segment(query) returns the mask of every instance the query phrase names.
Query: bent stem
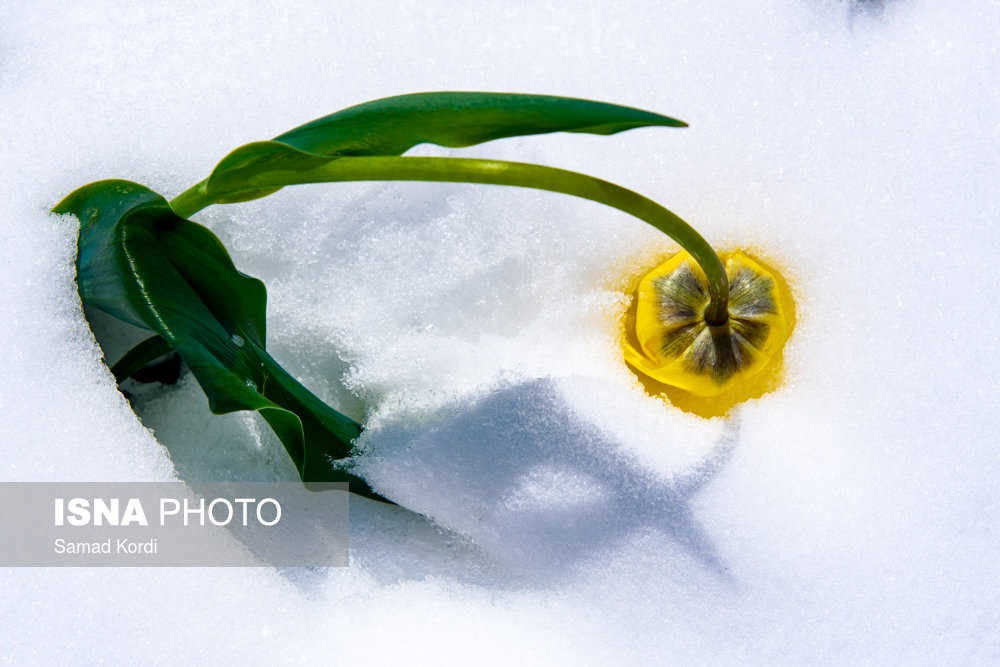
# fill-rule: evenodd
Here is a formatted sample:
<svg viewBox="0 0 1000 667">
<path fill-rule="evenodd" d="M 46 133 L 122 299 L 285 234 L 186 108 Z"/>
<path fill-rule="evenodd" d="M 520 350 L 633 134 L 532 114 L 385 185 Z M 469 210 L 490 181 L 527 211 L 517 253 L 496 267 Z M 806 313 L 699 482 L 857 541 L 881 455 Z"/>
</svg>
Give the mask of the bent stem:
<svg viewBox="0 0 1000 667">
<path fill-rule="evenodd" d="M 572 171 L 525 163 L 479 159 L 439 157 L 360 156 L 338 158 L 310 164 L 304 168 L 266 168 L 238 178 L 238 185 L 229 186 L 210 177 L 177 196 L 170 203 L 176 214 L 186 218 L 208 206 L 226 199 L 232 199 L 242 191 L 277 189 L 287 185 L 329 182 L 362 181 L 421 181 L 471 183 L 525 187 L 576 196 L 615 208 L 640 219 L 669 236 L 686 250 L 703 270 L 708 280 L 710 300 L 704 315 L 707 325 L 722 326 L 728 321 L 728 281 L 723 263 L 707 241 L 687 223 L 668 209 L 635 192 L 609 182 Z"/>
</svg>

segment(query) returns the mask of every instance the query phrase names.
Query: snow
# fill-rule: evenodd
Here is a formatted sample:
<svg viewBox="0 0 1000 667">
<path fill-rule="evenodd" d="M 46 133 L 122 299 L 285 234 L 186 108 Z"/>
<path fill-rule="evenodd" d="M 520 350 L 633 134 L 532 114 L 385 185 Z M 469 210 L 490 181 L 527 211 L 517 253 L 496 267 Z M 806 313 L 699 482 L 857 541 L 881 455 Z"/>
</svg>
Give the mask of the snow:
<svg viewBox="0 0 1000 667">
<path fill-rule="evenodd" d="M 609 209 L 548 194 L 460 185 L 362 184 L 300 187 L 248 204 L 208 209 L 196 218 L 219 234 L 241 268 L 269 287 L 269 350 L 313 391 L 370 426 L 358 464 L 377 487 L 421 515 L 359 499 L 351 507 L 352 566 L 340 569 L 6 569 L 0 575 L 0 658 L 12 664 L 302 662 L 455 664 L 742 663 L 986 664 L 1000 662 L 1000 521 L 996 278 L 1000 112 L 997 2 L 766 0 L 759 2 L 476 3 L 302 2 L 280 9 L 265 2 L 0 3 L 0 253 L 0 444 L 0 480 L 295 479 L 277 440 L 253 416 L 212 417 L 190 375 L 171 388 L 133 388 L 140 423 L 104 366 L 72 285 L 75 224 L 46 212 L 75 187 L 104 177 L 135 179 L 171 197 L 201 177 L 230 149 L 360 101 L 420 90 L 501 90 L 572 95 L 637 106 L 685 119 L 687 130 L 645 129 L 608 137 L 561 135 L 508 140 L 457 151 L 422 146 L 417 152 L 517 159 L 580 170 L 633 188 L 678 212 L 720 248 L 751 247 L 785 270 L 797 297 L 797 327 L 786 349 L 784 387 L 746 405 L 730 420 L 700 420 L 644 393 L 622 362 L 615 334 L 624 284 L 672 249 L 655 231 Z M 99 317 L 93 322 L 111 358 L 128 342 Z"/>
</svg>

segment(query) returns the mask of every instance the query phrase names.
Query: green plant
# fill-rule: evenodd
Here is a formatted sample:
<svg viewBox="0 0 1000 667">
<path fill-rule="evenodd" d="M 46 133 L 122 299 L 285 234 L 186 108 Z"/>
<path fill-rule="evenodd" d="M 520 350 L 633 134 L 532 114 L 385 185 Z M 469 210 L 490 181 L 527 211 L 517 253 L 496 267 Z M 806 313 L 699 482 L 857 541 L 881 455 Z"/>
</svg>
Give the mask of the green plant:
<svg viewBox="0 0 1000 667">
<path fill-rule="evenodd" d="M 213 413 L 256 409 L 280 438 L 304 481 L 348 481 L 353 492 L 378 498 L 364 481 L 331 463 L 349 457 L 361 426 L 322 402 L 290 375 L 265 351 L 265 285 L 239 272 L 215 234 L 187 218 L 210 205 L 250 201 L 294 184 L 370 180 L 444 181 L 527 187 L 573 195 L 609 205 L 638 217 L 673 238 L 694 258 L 706 278 L 708 299 L 698 317 L 716 330 L 727 327 L 729 288 L 725 267 L 707 242 L 678 216 L 652 201 L 620 186 L 575 172 L 526 163 L 447 157 L 410 157 L 402 154 L 421 142 L 459 148 L 501 138 L 556 132 L 575 132 L 605 135 L 648 126 L 683 127 L 683 122 L 647 111 L 584 100 L 534 95 L 457 92 L 442 92 L 397 96 L 358 105 L 305 124 L 268 141 L 247 144 L 226 155 L 209 176 L 169 201 L 147 187 L 124 180 L 101 180 L 74 191 L 53 209 L 79 218 L 78 290 L 84 303 L 156 334 L 126 354 L 114 367 L 116 378 L 123 379 L 171 349 L 180 354 L 206 393 Z"/>
</svg>

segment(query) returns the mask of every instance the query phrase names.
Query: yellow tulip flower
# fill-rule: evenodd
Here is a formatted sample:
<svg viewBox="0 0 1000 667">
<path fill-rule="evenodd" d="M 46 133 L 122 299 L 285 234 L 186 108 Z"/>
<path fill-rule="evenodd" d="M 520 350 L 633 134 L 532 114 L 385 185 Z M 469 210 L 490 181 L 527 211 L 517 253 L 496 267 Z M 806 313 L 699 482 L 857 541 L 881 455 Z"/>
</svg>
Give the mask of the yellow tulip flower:
<svg viewBox="0 0 1000 667">
<path fill-rule="evenodd" d="M 776 270 L 739 251 L 720 254 L 729 284 L 727 319 L 719 324 L 709 324 L 705 317 L 710 298 L 707 275 L 686 251 L 681 251 L 645 275 L 636 288 L 633 303 L 625 317 L 624 358 L 651 392 L 664 394 L 679 407 L 703 416 L 722 416 L 735 404 L 761 395 L 775 388 L 779 380 L 783 347 L 794 326 L 794 307 L 788 285 Z"/>
</svg>

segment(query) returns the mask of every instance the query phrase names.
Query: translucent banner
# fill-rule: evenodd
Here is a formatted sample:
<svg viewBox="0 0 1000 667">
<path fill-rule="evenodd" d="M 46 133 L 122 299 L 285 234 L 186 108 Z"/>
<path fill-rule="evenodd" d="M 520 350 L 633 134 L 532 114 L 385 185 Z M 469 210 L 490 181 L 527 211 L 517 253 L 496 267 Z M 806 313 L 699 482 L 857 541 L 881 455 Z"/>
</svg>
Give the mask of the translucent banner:
<svg viewBox="0 0 1000 667">
<path fill-rule="evenodd" d="M 140 567 L 161 566 L 348 566 L 348 484 L 256 483 L 171 483 L 0 483 L 0 566 Z"/>
</svg>

